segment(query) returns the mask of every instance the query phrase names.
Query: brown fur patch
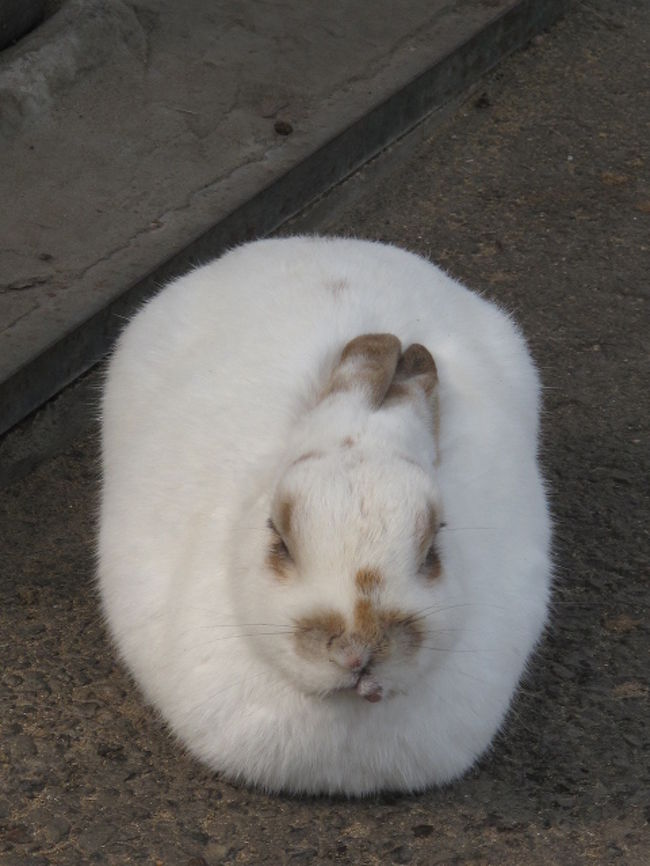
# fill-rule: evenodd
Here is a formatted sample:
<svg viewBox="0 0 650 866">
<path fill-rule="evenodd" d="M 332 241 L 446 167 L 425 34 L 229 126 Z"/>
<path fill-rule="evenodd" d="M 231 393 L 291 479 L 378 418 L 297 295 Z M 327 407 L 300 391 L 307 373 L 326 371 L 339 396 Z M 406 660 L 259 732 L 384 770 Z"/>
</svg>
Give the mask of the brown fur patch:
<svg viewBox="0 0 650 866">
<path fill-rule="evenodd" d="M 437 382 L 437 370 L 435 362 L 430 352 L 425 346 L 416 343 L 410 345 L 400 358 L 397 372 L 407 377 L 426 375 L 432 388 Z"/>
<path fill-rule="evenodd" d="M 430 351 L 419 343 L 412 343 L 399 360 L 397 367 L 397 375 L 410 379 L 414 377 L 418 377 L 418 382 L 424 389 L 427 394 L 431 393 L 438 382 L 438 370 Z"/>
<path fill-rule="evenodd" d="M 346 344 L 342 353 L 341 362 L 353 357 L 361 358 L 364 362 L 385 365 L 387 356 L 394 357 L 396 366 L 401 348 L 399 339 L 395 335 L 384 333 L 379 334 L 366 334 L 355 337 Z"/>
<path fill-rule="evenodd" d="M 324 654 L 330 641 L 339 637 L 345 632 L 345 620 L 343 616 L 334 610 L 323 610 L 316 613 L 302 617 L 295 621 L 295 628 L 294 637 L 297 650 L 303 655 L 309 658 L 317 658 Z"/>
<path fill-rule="evenodd" d="M 300 631 L 319 631 L 325 634 L 330 635 L 338 636 L 345 631 L 345 621 L 343 616 L 335 610 L 323 610 L 301 618 L 295 622 L 296 629 Z"/>
<path fill-rule="evenodd" d="M 428 550 L 423 565 L 423 573 L 429 580 L 433 581 L 440 577 L 442 573 L 442 565 L 436 545 L 434 541 Z"/>
<path fill-rule="evenodd" d="M 401 344 L 396 336 L 389 334 L 367 334 L 356 337 L 344 347 L 339 364 L 335 369 L 325 395 L 354 390 L 361 390 L 365 392 L 371 405 L 376 408 L 381 404 L 391 383 L 400 356 Z"/>
<path fill-rule="evenodd" d="M 364 596 L 370 595 L 382 585 L 383 579 L 381 575 L 377 570 L 369 569 L 360 569 L 356 574 L 355 579 L 355 583 L 358 590 Z"/>
<path fill-rule="evenodd" d="M 377 610 L 370 599 L 363 597 L 356 601 L 354 609 L 354 635 L 358 637 L 363 644 L 372 647 L 382 638 L 382 628 Z"/>
<path fill-rule="evenodd" d="M 404 612 L 396 610 L 384 610 L 376 608 L 371 600 L 367 598 L 361 598 L 355 603 L 354 616 L 354 631 L 351 637 L 371 649 L 375 659 L 385 658 L 390 652 L 391 645 L 399 645 L 401 649 L 410 654 L 414 653 L 422 643 L 425 632 L 424 627 L 416 616 L 408 616 Z"/>
<path fill-rule="evenodd" d="M 402 648 L 413 654 L 421 645 L 424 639 L 425 633 L 425 627 L 417 616 L 405 616 L 402 611 L 394 610 L 389 610 L 382 613 L 382 621 L 386 629 L 392 632 L 394 639 L 399 639 Z"/>
<path fill-rule="evenodd" d="M 413 397 L 413 393 L 407 382 L 401 382 L 393 381 L 385 397 L 382 405 L 387 406 L 398 403 L 402 403 L 411 400 Z"/>
<path fill-rule="evenodd" d="M 347 650 L 357 652 L 368 650 L 371 654 L 370 667 L 373 661 L 384 659 L 396 650 L 406 655 L 413 655 L 422 644 L 426 633 L 425 624 L 417 614 L 409 615 L 402 611 L 394 609 L 382 609 L 376 603 L 376 592 L 384 583 L 381 573 L 377 569 L 366 568 L 358 570 L 355 576 L 355 584 L 359 594 L 354 607 L 352 623 L 348 625 L 343 615 L 332 609 L 319 610 L 296 620 L 294 637 L 297 651 L 308 659 L 327 659 L 330 653 Z"/>
<path fill-rule="evenodd" d="M 291 536 L 291 522 L 294 509 L 294 503 L 292 499 L 288 498 L 281 501 L 276 509 L 277 521 L 277 528 L 284 538 Z"/>
<path fill-rule="evenodd" d="M 289 560 L 284 551 L 283 542 L 279 541 L 272 543 L 268 550 L 266 560 L 267 565 L 271 571 L 273 571 L 276 577 L 281 580 L 286 580 L 288 576 L 288 568 Z"/>
<path fill-rule="evenodd" d="M 438 381 L 437 369 L 434 360 L 427 348 L 420 344 L 411 344 L 400 357 L 397 366 L 394 379 L 386 395 L 384 404 L 400 402 L 413 399 L 419 391 L 429 398 L 433 395 Z"/>
</svg>

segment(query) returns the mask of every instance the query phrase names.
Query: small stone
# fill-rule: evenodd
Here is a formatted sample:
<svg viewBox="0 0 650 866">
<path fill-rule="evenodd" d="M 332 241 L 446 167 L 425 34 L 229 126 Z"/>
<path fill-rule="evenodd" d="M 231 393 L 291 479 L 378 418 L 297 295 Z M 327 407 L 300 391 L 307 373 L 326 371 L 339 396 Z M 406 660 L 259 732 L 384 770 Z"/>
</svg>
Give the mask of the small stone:
<svg viewBox="0 0 650 866">
<path fill-rule="evenodd" d="M 43 836 L 47 842 L 53 845 L 61 841 L 67 837 L 70 831 L 70 824 L 66 819 L 61 816 L 55 816 L 43 824 L 42 829 Z"/>
<path fill-rule="evenodd" d="M 35 756 L 37 753 L 37 748 L 32 738 L 25 733 L 16 735 L 10 739 L 8 744 L 10 753 L 14 759 L 22 759 Z"/>
<path fill-rule="evenodd" d="M 612 617 L 609 617 L 604 620 L 604 626 L 608 631 L 616 633 L 626 633 L 634 630 L 644 621 L 640 618 L 624 614 Z"/>
<path fill-rule="evenodd" d="M 24 851 L 15 851 L 11 852 L 3 853 L 2 858 L 2 866 L 50 866 L 50 861 L 45 857 L 32 854 L 27 856 Z"/>
<path fill-rule="evenodd" d="M 312 863 L 316 857 L 318 852 L 314 849 L 295 850 L 289 854 L 289 862 L 294 863 Z"/>
<path fill-rule="evenodd" d="M 499 821 L 496 825 L 497 832 L 510 832 L 524 829 L 528 826 L 525 822 L 521 822 L 510 818 L 506 818 Z"/>
<path fill-rule="evenodd" d="M 115 828 L 107 824 L 95 823 L 87 827 L 79 834 L 77 841 L 79 846 L 84 852 L 88 853 L 97 851 L 107 844 L 116 831 Z"/>
<path fill-rule="evenodd" d="M 411 827 L 413 833 L 416 838 L 423 838 L 431 836 L 433 834 L 434 830 L 433 826 L 428 824 L 422 824 Z"/>
<path fill-rule="evenodd" d="M 101 757 L 107 758 L 109 760 L 121 762 L 125 761 L 126 757 L 123 746 L 118 744 L 112 744 L 100 743 L 97 748 L 97 754 Z"/>
<path fill-rule="evenodd" d="M 51 689 L 46 679 L 42 673 L 38 671 L 30 671 L 24 673 L 24 684 L 29 690 L 49 695 L 51 693 Z"/>
<path fill-rule="evenodd" d="M 79 714 L 85 718 L 94 718 L 101 706 L 97 701 L 84 701 L 76 704 L 76 709 Z"/>
<path fill-rule="evenodd" d="M 392 862 L 399 864 L 407 864 L 411 862 L 413 855 L 409 848 L 405 846 L 400 846 L 392 850 L 391 854 Z"/>
<path fill-rule="evenodd" d="M 228 848 L 226 845 L 216 842 L 209 842 L 205 848 L 205 855 L 208 859 L 209 862 L 218 862 L 224 858 L 225 858 L 228 852 Z"/>
<path fill-rule="evenodd" d="M 553 673 L 559 677 L 563 679 L 572 679 L 574 675 L 573 671 L 561 664 L 555 663 L 552 667 Z"/>
<path fill-rule="evenodd" d="M 96 700 L 103 701 L 108 704 L 113 705 L 118 701 L 124 700 L 125 694 L 125 690 L 110 682 L 104 682 L 94 683 L 92 694 L 88 696 Z"/>
<path fill-rule="evenodd" d="M 40 596 L 39 589 L 36 587 L 18 587 L 17 593 L 20 603 L 25 606 L 33 606 L 38 604 Z"/>
<path fill-rule="evenodd" d="M 611 186 L 619 186 L 628 183 L 630 179 L 628 175 L 617 172 L 606 171 L 601 173 L 601 181 L 604 185 Z"/>
<path fill-rule="evenodd" d="M 648 694 L 648 687 L 639 681 L 626 681 L 617 685 L 613 690 L 613 695 L 618 699 L 645 698 Z"/>
<path fill-rule="evenodd" d="M 287 121 L 279 120 L 274 123 L 274 129 L 277 134 L 284 136 L 290 135 L 293 131 L 293 126 Z"/>
<path fill-rule="evenodd" d="M 38 793 L 44 789 L 46 784 L 44 780 L 36 778 L 27 778 L 21 780 L 18 784 L 18 789 L 25 794 L 31 799 Z"/>
<path fill-rule="evenodd" d="M 3 834 L 3 841 L 9 842 L 15 844 L 24 844 L 31 841 L 31 837 L 25 825 L 18 825 L 10 826 Z"/>
<path fill-rule="evenodd" d="M 575 805 L 575 798 L 569 795 L 565 796 L 560 795 L 553 798 L 553 805 L 562 809 L 572 809 Z"/>
</svg>

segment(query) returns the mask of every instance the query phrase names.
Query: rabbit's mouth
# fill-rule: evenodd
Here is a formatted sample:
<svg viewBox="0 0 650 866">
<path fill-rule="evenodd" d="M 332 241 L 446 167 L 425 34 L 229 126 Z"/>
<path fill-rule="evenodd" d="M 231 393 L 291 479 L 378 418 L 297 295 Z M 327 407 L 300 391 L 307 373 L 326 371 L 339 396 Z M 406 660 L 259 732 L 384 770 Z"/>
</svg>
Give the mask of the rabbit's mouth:
<svg viewBox="0 0 650 866">
<path fill-rule="evenodd" d="M 381 685 L 371 673 L 366 672 L 360 675 L 354 687 L 357 694 L 369 702 L 374 703 L 381 701 L 383 697 L 383 688 Z"/>
<path fill-rule="evenodd" d="M 371 703 L 376 703 L 380 701 L 384 698 L 384 691 L 383 687 L 378 681 L 373 674 L 366 671 L 360 673 L 351 685 L 338 688 L 334 691 L 340 693 L 355 693 L 366 700 Z"/>
<path fill-rule="evenodd" d="M 394 693 L 392 688 L 388 688 L 382 683 L 368 664 L 356 671 L 351 672 L 347 681 L 320 693 L 321 697 L 340 696 L 356 700 L 357 696 L 371 703 L 377 703 L 391 697 Z"/>
</svg>

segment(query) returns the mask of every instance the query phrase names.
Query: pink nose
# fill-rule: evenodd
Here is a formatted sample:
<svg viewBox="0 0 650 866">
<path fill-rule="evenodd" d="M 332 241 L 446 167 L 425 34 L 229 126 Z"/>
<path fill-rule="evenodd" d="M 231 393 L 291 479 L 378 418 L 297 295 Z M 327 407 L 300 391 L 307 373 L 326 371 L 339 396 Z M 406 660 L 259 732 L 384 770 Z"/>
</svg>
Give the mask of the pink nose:
<svg viewBox="0 0 650 866">
<path fill-rule="evenodd" d="M 364 665 L 364 659 L 362 655 L 357 653 L 351 654 L 346 654 L 343 659 L 343 666 L 353 671 L 360 670 Z"/>
<path fill-rule="evenodd" d="M 372 655 L 371 651 L 365 647 L 353 644 L 336 648 L 331 658 L 341 667 L 354 673 L 362 671 L 368 664 L 371 659 Z"/>
</svg>

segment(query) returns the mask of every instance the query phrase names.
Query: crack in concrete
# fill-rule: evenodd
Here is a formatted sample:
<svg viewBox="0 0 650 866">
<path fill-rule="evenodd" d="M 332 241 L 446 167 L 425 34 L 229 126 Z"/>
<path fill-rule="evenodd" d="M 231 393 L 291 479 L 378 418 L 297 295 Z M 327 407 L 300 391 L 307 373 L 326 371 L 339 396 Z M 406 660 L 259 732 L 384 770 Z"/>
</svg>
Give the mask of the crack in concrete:
<svg viewBox="0 0 650 866">
<path fill-rule="evenodd" d="M 0 285 L 0 294 L 4 294 L 12 292 L 18 292 L 27 290 L 46 283 L 52 278 L 49 276 L 43 276 L 41 277 L 33 277 L 25 279 L 20 279 L 8 284 L 4 284 Z"/>
</svg>

